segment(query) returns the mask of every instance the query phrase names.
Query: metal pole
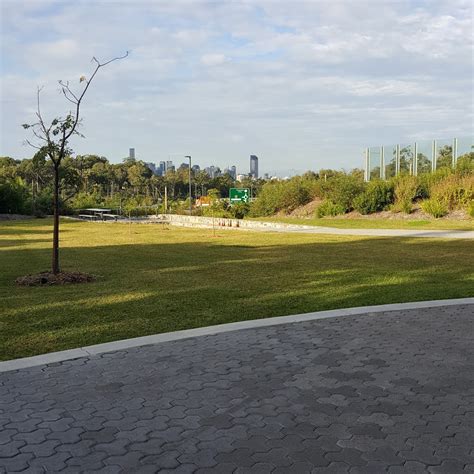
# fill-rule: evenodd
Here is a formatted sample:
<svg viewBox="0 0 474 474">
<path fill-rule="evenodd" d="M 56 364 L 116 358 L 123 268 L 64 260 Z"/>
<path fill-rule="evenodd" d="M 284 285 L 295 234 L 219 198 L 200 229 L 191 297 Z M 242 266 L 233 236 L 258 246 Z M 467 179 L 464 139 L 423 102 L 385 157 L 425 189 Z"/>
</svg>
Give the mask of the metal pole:
<svg viewBox="0 0 474 474">
<path fill-rule="evenodd" d="M 364 178 L 366 182 L 368 181 L 369 171 L 369 161 L 368 148 L 366 148 L 365 151 L 365 173 Z"/>
<path fill-rule="evenodd" d="M 400 172 L 400 146 L 398 143 L 396 146 L 396 168 L 395 172 L 396 176 L 398 176 Z"/>
<path fill-rule="evenodd" d="M 384 148 L 382 145 L 380 148 L 380 177 L 381 179 L 385 179 L 385 167 L 384 152 Z"/>
<path fill-rule="evenodd" d="M 371 175 L 371 168 L 370 170 L 371 164 L 371 155 L 370 148 L 367 148 L 367 161 L 368 165 L 367 170 L 367 181 L 370 181 Z"/>
<path fill-rule="evenodd" d="M 167 214 L 167 186 L 165 185 L 164 202 L 164 213 Z"/>
<path fill-rule="evenodd" d="M 433 140 L 432 145 L 432 171 L 435 171 L 437 166 L 437 162 L 436 164 L 437 158 L 436 154 L 437 150 L 437 145 L 436 140 Z"/>
<path fill-rule="evenodd" d="M 192 193 L 191 174 L 191 155 L 190 157 L 189 155 L 184 157 L 189 159 L 189 214 L 191 217 L 192 213 Z"/>
<path fill-rule="evenodd" d="M 418 160 L 417 156 L 418 154 L 418 145 L 416 141 L 414 144 L 414 149 L 413 168 L 413 175 L 416 176 L 417 176 L 417 172 Z"/>
</svg>

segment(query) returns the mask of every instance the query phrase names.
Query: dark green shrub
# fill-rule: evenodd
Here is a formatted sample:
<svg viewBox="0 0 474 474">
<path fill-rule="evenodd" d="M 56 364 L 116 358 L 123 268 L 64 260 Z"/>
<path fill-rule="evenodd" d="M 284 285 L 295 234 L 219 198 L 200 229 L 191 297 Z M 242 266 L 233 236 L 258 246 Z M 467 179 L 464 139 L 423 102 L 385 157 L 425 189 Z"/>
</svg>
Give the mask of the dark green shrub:
<svg viewBox="0 0 474 474">
<path fill-rule="evenodd" d="M 230 215 L 234 218 L 238 219 L 242 219 L 249 213 L 250 209 L 250 208 L 249 204 L 243 203 L 237 203 L 239 204 L 235 204 L 231 205 L 228 211 Z"/>
<path fill-rule="evenodd" d="M 7 179 L 0 181 L 0 213 L 7 213 L 20 214 L 29 213 L 28 198 L 28 190 L 24 185 L 22 180 L 20 178 L 12 180 L 7 180 Z"/>
<path fill-rule="evenodd" d="M 252 206 L 252 215 L 257 216 L 265 216 L 272 215 L 281 211 L 288 213 L 292 211 L 298 207 L 307 203 L 311 200 L 312 196 L 310 190 L 311 181 L 300 177 L 295 177 L 286 181 L 272 181 L 265 183 L 260 192 L 256 201 Z"/>
<path fill-rule="evenodd" d="M 369 214 L 384 210 L 393 202 L 394 194 L 394 188 L 393 183 L 379 180 L 375 180 L 368 183 L 366 190 L 355 198 L 353 204 L 355 209 L 362 214 Z"/>
<path fill-rule="evenodd" d="M 53 214 L 53 193 L 51 189 L 46 188 L 30 200 L 30 206 L 32 214 L 37 217 L 42 217 Z M 62 213 L 64 213 L 64 205 L 63 203 L 61 210 Z"/>
<path fill-rule="evenodd" d="M 327 180 L 323 185 L 323 195 L 326 200 L 330 201 L 340 209 L 343 209 L 343 213 L 353 210 L 354 199 L 365 190 L 365 184 L 358 176 L 345 175 L 341 175 Z"/>
</svg>

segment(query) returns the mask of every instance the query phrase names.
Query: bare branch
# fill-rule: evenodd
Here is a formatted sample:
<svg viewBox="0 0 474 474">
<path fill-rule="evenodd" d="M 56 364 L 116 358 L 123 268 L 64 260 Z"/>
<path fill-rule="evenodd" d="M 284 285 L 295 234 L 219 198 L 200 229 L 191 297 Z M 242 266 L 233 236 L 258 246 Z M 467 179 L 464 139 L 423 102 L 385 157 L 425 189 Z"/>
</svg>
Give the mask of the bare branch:
<svg viewBox="0 0 474 474">
<path fill-rule="evenodd" d="M 126 58 L 129 54 L 128 50 L 125 55 L 113 58 L 105 63 L 100 63 L 94 56 L 92 59 L 97 65 L 90 79 L 86 81 L 86 86 L 81 94 L 78 98 L 76 106 L 75 117 L 73 125 L 69 132 L 64 139 L 67 140 L 74 132 L 77 126 L 79 118 L 80 105 L 82 100 L 86 93 L 90 85 L 100 68 L 106 66 L 112 62 Z"/>
<path fill-rule="evenodd" d="M 37 133 L 33 127 L 32 130 L 32 131 L 34 135 L 35 136 L 39 139 L 44 141 L 47 142 L 47 137 L 46 139 L 43 135 L 42 137 L 38 132 Z"/>
<path fill-rule="evenodd" d="M 27 139 L 25 139 L 25 143 L 34 148 L 40 150 L 43 148 L 41 147 L 40 147 L 31 143 L 31 141 Z"/>
<path fill-rule="evenodd" d="M 106 63 L 101 63 L 94 57 L 93 56 L 93 60 L 95 60 L 99 66 L 100 67 L 106 66 L 107 65 L 113 62 L 119 60 L 124 59 L 129 56 L 129 51 L 125 51 L 127 52 L 122 56 L 113 58 L 111 60 L 104 62 Z"/>
<path fill-rule="evenodd" d="M 62 80 L 58 80 L 59 84 L 61 85 L 62 91 L 67 100 L 68 100 L 74 104 L 77 105 L 78 98 L 70 88 L 69 86 L 69 82 L 68 80 L 65 84 Z M 73 97 L 71 99 L 70 95 L 71 96 Z"/>
</svg>

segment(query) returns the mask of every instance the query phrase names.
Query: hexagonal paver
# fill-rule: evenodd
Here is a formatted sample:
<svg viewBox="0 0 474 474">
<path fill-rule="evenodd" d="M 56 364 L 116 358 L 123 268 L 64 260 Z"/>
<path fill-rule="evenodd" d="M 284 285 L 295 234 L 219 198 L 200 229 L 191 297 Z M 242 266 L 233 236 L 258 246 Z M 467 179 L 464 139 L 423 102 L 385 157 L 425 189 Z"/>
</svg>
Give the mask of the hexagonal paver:
<svg viewBox="0 0 474 474">
<path fill-rule="evenodd" d="M 0 472 L 53 472 L 220 473 L 382 473 L 422 472 L 441 473 L 474 472 L 474 352 L 472 348 L 473 306 L 462 305 L 328 319 L 245 330 L 140 347 L 0 374 Z"/>
</svg>

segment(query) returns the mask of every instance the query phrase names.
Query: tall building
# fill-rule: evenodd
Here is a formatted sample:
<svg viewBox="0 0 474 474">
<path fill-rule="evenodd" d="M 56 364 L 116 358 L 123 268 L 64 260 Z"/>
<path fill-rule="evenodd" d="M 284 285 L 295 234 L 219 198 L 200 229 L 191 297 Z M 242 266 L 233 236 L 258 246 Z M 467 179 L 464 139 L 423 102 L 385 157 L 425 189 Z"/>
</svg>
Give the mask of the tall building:
<svg viewBox="0 0 474 474">
<path fill-rule="evenodd" d="M 144 164 L 151 170 L 153 174 L 157 174 L 157 170 L 155 164 L 151 162 L 145 162 Z"/>
<path fill-rule="evenodd" d="M 166 173 L 166 162 L 164 161 L 160 161 L 159 168 L 159 175 L 164 176 Z"/>
<path fill-rule="evenodd" d="M 255 155 L 250 155 L 250 175 L 253 179 L 257 179 L 258 177 L 258 157 Z"/>
<path fill-rule="evenodd" d="M 130 148 L 129 151 L 129 158 L 131 159 L 135 159 L 135 148 Z"/>
</svg>

